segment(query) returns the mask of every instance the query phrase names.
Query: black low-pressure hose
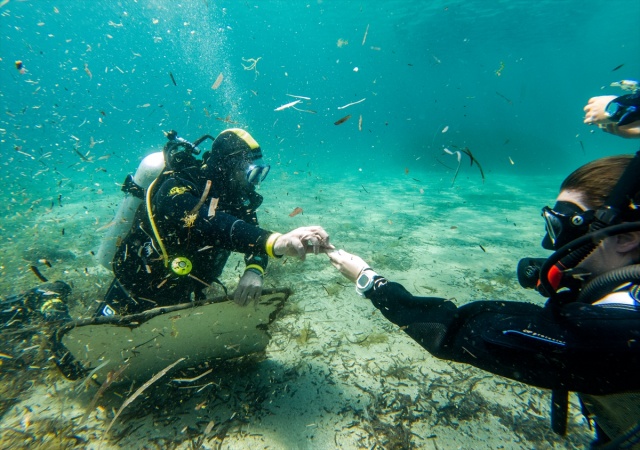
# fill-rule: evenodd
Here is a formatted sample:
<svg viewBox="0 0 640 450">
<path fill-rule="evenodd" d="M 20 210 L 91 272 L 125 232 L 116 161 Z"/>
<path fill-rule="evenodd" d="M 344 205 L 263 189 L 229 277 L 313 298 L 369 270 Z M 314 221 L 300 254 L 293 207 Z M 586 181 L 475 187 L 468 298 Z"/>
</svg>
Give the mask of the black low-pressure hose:
<svg viewBox="0 0 640 450">
<path fill-rule="evenodd" d="M 195 141 L 194 140 L 193 146 L 196 147 L 201 144 L 201 143 L 207 139 L 214 141 L 216 139 L 212 136 L 207 134 L 202 136 Z"/>
<path fill-rule="evenodd" d="M 640 284 L 640 263 L 635 265 L 627 266 L 610 271 L 595 278 L 588 283 L 581 292 L 578 298 L 578 302 L 587 303 L 591 304 L 601 299 L 623 284 L 631 282 L 635 284 Z"/>
<path fill-rule="evenodd" d="M 557 290 L 557 286 L 553 286 L 550 279 L 550 272 L 555 268 L 560 271 L 573 268 L 576 266 L 593 251 L 600 241 L 607 237 L 635 231 L 640 231 L 640 222 L 626 222 L 621 224 L 608 227 L 587 234 L 563 246 L 550 256 L 542 266 L 540 270 L 540 283 L 541 287 L 539 290 L 548 296 L 552 296 Z"/>
</svg>

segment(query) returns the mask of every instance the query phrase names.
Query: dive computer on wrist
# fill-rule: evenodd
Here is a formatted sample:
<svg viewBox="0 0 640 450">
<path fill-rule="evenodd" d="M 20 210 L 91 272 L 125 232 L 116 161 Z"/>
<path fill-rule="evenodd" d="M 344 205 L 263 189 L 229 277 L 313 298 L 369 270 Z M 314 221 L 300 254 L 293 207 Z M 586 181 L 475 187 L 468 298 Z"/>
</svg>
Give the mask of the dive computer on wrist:
<svg viewBox="0 0 640 450">
<path fill-rule="evenodd" d="M 358 294 L 362 296 L 373 287 L 374 282 L 374 278 L 379 275 L 372 269 L 368 267 L 361 272 L 356 281 L 355 289 Z"/>
<path fill-rule="evenodd" d="M 616 100 L 618 99 L 614 99 L 608 103 L 605 109 L 605 113 L 608 118 L 614 121 L 618 121 L 623 112 L 620 104 Z"/>
</svg>

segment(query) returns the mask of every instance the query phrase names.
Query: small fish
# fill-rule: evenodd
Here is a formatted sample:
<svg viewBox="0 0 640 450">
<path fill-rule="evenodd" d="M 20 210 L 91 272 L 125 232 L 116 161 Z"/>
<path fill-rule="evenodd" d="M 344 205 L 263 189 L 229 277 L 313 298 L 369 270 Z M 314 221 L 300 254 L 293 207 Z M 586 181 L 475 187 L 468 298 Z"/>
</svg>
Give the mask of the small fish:
<svg viewBox="0 0 640 450">
<path fill-rule="evenodd" d="M 177 87 L 177 84 L 173 75 L 172 72 L 169 72 L 169 75 L 171 80 L 175 87 L 176 85 Z"/>
<path fill-rule="evenodd" d="M 289 215 L 289 217 L 293 217 L 299 214 L 303 213 L 303 209 L 299 207 L 296 207 Z"/>
<path fill-rule="evenodd" d="M 486 249 L 481 245 L 479 243 L 479 247 L 483 250 L 482 251 L 486 253 Z"/>
<path fill-rule="evenodd" d="M 363 119 L 362 114 L 360 114 L 358 124 L 358 130 L 361 131 L 362 131 L 362 125 Z"/>
<path fill-rule="evenodd" d="M 350 119 L 351 115 L 350 114 L 340 119 L 335 122 L 334 121 L 334 125 L 339 125 L 345 122 Z"/>
<path fill-rule="evenodd" d="M 52 265 L 47 259 L 39 259 L 38 262 L 44 264 L 51 269 Z"/>
<path fill-rule="evenodd" d="M 618 70 L 624 66 L 624 63 L 619 65 L 613 69 L 612 68 L 612 72 L 614 72 Z"/>
</svg>

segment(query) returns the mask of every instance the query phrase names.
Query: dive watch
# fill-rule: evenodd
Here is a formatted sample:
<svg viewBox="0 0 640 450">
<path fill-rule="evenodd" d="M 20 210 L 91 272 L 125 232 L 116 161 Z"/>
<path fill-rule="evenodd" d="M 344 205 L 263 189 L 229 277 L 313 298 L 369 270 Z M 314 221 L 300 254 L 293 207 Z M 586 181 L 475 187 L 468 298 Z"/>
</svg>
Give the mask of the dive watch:
<svg viewBox="0 0 640 450">
<path fill-rule="evenodd" d="M 608 118 L 612 120 L 617 122 L 620 118 L 623 112 L 623 107 L 614 99 L 608 103 L 605 109 L 605 113 Z"/>
<path fill-rule="evenodd" d="M 374 278 L 379 275 L 371 268 L 367 267 L 361 272 L 356 281 L 355 291 L 360 295 L 364 296 L 366 292 L 370 290 L 374 283 Z"/>
</svg>

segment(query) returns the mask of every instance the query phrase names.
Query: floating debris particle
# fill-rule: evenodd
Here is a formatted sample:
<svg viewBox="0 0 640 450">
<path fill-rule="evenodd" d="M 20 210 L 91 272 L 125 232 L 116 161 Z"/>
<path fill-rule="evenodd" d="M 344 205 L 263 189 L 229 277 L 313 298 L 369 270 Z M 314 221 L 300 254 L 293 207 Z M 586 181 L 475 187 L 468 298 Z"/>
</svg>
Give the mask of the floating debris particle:
<svg viewBox="0 0 640 450">
<path fill-rule="evenodd" d="M 274 111 L 280 111 L 294 106 L 302 101 L 298 99 L 289 103 L 282 105 L 274 109 Z"/>
<path fill-rule="evenodd" d="M 23 63 L 21 60 L 17 60 L 16 62 L 15 60 L 15 66 L 17 70 L 18 70 L 20 74 L 25 74 L 26 72 L 26 68 L 25 68 Z"/>
<path fill-rule="evenodd" d="M 84 70 L 87 75 L 88 75 L 91 80 L 92 78 L 92 74 L 88 66 L 88 63 L 85 63 L 84 66 Z"/>
<path fill-rule="evenodd" d="M 366 41 L 367 36 L 369 28 L 369 24 L 368 23 L 363 37 L 362 44 L 360 45 L 364 45 Z"/>
<path fill-rule="evenodd" d="M 218 76 L 215 81 L 211 87 L 211 89 L 215 90 L 218 89 L 222 82 L 224 78 L 222 71 Z"/>
<path fill-rule="evenodd" d="M 307 100 L 311 100 L 311 98 L 309 97 L 297 95 L 289 94 L 284 94 L 286 95 L 294 98 Z"/>
<path fill-rule="evenodd" d="M 362 98 L 362 99 L 355 102 L 349 103 L 345 105 L 336 108 L 340 110 L 360 103 L 365 101 L 366 99 L 367 98 Z"/>
<path fill-rule="evenodd" d="M 444 133 L 446 133 L 448 131 L 449 127 L 448 125 L 444 127 L 441 132 Z"/>
<path fill-rule="evenodd" d="M 294 217 L 299 214 L 303 213 L 303 209 L 299 207 L 296 207 L 289 215 L 289 217 Z"/>
<path fill-rule="evenodd" d="M 509 104 L 513 104 L 513 102 L 508 98 L 502 94 L 496 91 L 496 94 L 508 102 Z"/>
<path fill-rule="evenodd" d="M 31 265 L 30 268 L 31 270 L 41 282 L 48 282 L 48 279 L 41 274 L 41 273 L 36 266 Z"/>
</svg>

